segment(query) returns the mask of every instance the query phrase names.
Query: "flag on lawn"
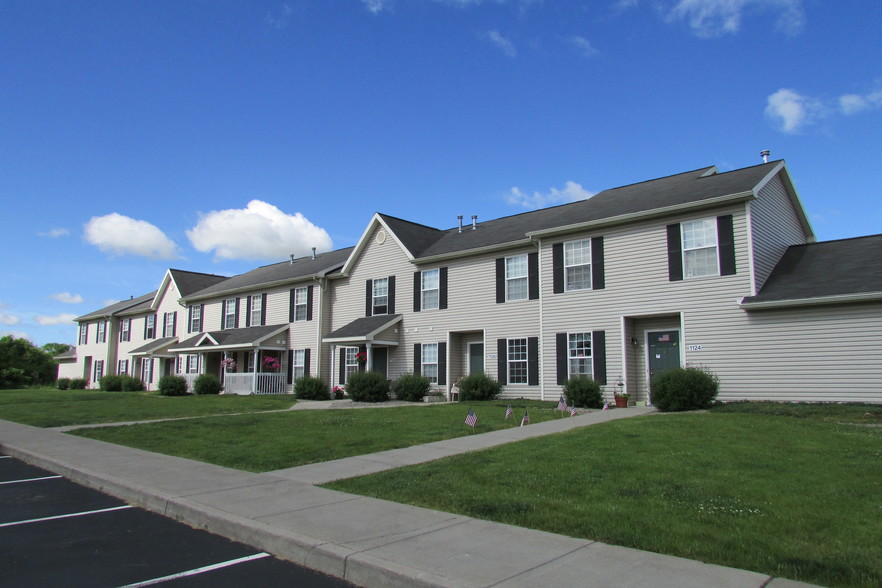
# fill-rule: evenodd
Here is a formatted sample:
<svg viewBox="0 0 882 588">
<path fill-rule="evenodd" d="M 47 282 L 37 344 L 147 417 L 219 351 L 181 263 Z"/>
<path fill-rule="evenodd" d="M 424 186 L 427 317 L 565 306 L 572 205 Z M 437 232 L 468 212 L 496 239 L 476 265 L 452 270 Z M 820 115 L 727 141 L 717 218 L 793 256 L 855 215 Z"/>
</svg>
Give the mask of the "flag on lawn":
<svg viewBox="0 0 882 588">
<path fill-rule="evenodd" d="M 577 414 L 575 405 L 574 407 L 573 405 L 570 410 L 570 416 L 573 417 Z"/>
<path fill-rule="evenodd" d="M 522 428 L 525 424 L 529 423 L 529 418 L 528 413 L 525 409 L 525 413 L 522 419 L 520 427 L 521 426 Z"/>
<path fill-rule="evenodd" d="M 470 409 L 464 423 L 474 428 L 475 427 L 477 422 L 477 418 L 476 415 L 472 409 Z"/>
<path fill-rule="evenodd" d="M 505 414 L 505 420 L 507 420 L 513 414 L 513 410 L 511 405 L 508 405 Z"/>
<path fill-rule="evenodd" d="M 565 396 L 561 395 L 559 401 L 557 408 L 557 410 L 564 412 L 566 411 L 568 407 L 564 397 Z"/>
<path fill-rule="evenodd" d="M 603 411 L 607 411 L 609 409 L 609 405 L 608 402 L 605 402 L 602 409 Z"/>
</svg>

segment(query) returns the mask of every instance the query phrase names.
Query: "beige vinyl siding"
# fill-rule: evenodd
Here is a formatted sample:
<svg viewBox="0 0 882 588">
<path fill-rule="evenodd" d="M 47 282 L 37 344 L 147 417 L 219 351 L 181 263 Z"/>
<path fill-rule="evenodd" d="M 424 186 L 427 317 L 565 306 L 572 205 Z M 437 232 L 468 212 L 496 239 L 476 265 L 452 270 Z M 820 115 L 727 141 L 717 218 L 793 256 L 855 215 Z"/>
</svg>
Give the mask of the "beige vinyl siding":
<svg viewBox="0 0 882 588">
<path fill-rule="evenodd" d="M 89 388 L 98 389 L 98 382 L 93 382 L 93 372 L 95 361 L 104 361 L 103 373 L 106 375 L 110 373 L 109 368 L 115 369 L 116 365 L 115 346 L 110 345 L 113 331 L 110 318 L 97 320 L 90 320 L 85 323 L 88 327 L 87 343 L 83 345 L 77 345 L 77 358 L 76 377 L 86 378 L 89 382 Z M 106 337 L 104 343 L 98 343 L 97 338 L 97 326 L 99 322 L 106 322 Z M 86 365 L 87 358 L 91 358 L 91 365 Z M 77 341 L 79 341 L 79 327 L 77 333 Z"/>
<path fill-rule="evenodd" d="M 755 292 L 760 289 L 789 245 L 806 243 L 806 236 L 794 210 L 793 205 L 779 176 L 774 176 L 759 192 L 757 199 L 749 203 L 749 209 L 753 247 L 753 258 L 755 281 Z"/>
</svg>

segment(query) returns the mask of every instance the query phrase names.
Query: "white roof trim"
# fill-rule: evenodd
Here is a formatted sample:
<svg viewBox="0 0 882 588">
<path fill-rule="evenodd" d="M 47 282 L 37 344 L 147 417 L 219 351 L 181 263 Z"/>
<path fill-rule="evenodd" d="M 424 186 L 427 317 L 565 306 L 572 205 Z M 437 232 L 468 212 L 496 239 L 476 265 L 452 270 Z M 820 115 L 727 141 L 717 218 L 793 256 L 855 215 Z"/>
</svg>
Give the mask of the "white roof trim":
<svg viewBox="0 0 882 588">
<path fill-rule="evenodd" d="M 361 255 L 377 225 L 381 226 L 400 248 L 406 255 L 409 261 L 413 261 L 415 256 L 404 246 L 398 237 L 388 226 L 383 220 L 379 213 L 375 213 L 350 255 L 344 264 L 341 273 L 344 276 L 349 276 L 353 266 L 357 260 Z"/>
</svg>

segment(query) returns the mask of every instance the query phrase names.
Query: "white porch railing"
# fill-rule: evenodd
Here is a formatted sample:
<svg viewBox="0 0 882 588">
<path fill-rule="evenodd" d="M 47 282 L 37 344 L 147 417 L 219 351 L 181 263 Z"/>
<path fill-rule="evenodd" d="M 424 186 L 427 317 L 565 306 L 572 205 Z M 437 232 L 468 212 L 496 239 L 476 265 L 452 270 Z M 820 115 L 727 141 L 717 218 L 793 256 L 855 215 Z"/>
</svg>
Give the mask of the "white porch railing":
<svg viewBox="0 0 882 588">
<path fill-rule="evenodd" d="M 228 373 L 224 374 L 224 393 L 245 395 L 253 393 L 256 394 L 286 394 L 286 378 L 285 374 L 269 372 L 258 372 L 255 379 L 255 374 L 251 373 Z M 254 390 L 251 389 L 254 384 Z"/>
<path fill-rule="evenodd" d="M 192 373 L 185 373 L 180 375 L 182 375 L 186 381 L 187 385 L 187 391 L 192 394 L 195 394 L 193 386 L 195 379 L 199 377 L 200 374 Z"/>
</svg>

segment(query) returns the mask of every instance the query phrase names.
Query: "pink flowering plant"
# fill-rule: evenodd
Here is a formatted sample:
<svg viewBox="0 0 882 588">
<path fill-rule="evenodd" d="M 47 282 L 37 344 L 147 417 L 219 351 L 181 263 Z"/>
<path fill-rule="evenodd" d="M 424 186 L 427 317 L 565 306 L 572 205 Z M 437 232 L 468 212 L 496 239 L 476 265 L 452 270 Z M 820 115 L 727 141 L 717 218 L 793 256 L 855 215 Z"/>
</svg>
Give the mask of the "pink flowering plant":
<svg viewBox="0 0 882 588">
<path fill-rule="evenodd" d="M 275 357 L 271 356 L 266 356 L 263 360 L 263 367 L 266 369 L 275 370 L 279 369 L 280 365 L 279 359 Z"/>
</svg>

